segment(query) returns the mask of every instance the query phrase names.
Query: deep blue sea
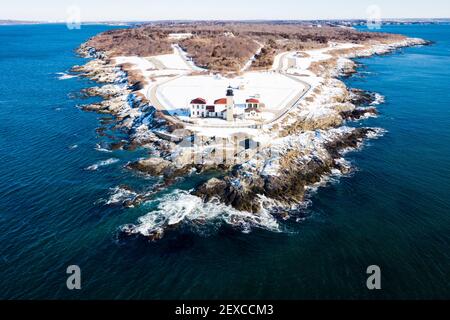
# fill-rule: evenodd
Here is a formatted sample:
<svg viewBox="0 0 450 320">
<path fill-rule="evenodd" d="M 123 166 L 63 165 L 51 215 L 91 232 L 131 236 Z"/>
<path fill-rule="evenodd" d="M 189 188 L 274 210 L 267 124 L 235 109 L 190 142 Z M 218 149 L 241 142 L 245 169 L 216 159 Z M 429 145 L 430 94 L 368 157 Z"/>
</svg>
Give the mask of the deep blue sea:
<svg viewBox="0 0 450 320">
<path fill-rule="evenodd" d="M 385 96 L 386 102 L 379 106 L 380 116 L 355 125 L 379 127 L 388 131 L 383 138 L 371 141 L 360 151 L 346 155 L 358 170 L 352 175 L 321 189 L 313 196 L 307 219 L 294 225 L 290 233 L 274 233 L 257 229 L 245 234 L 222 228 L 206 236 L 193 233 L 179 233 L 154 244 L 139 240 L 117 242 L 117 230 L 122 224 L 131 223 L 152 209 L 147 207 L 130 209 L 104 204 L 115 187 L 125 184 L 143 191 L 152 187 L 155 182 L 123 168 L 126 163 L 141 156 L 143 151 L 116 151 L 108 153 L 96 150 L 96 146 L 106 141 L 96 131 L 105 116 L 80 111 L 76 106 L 84 102 L 75 96 L 81 89 L 95 84 L 85 79 L 76 78 L 60 80 L 61 72 L 66 72 L 74 65 L 86 62 L 75 54 L 74 49 L 91 36 L 113 27 L 107 26 L 83 26 L 81 30 L 69 30 L 63 25 L 40 25 L 36 26 L 0 26 L 0 217 L 0 298 L 44 299 L 199 299 L 214 298 L 323 299 L 450 298 L 450 25 L 385 26 L 381 31 L 399 33 L 434 41 L 433 46 L 408 48 L 389 55 L 360 59 L 360 73 L 345 80 L 349 86 L 377 92 Z M 377 264 L 382 270 L 382 290 L 374 292 L 366 289 L 366 267 Z M 82 291 L 69 291 L 66 287 L 66 267 L 75 264 L 82 269 Z M 196 181 L 184 181 L 184 188 L 190 188 Z M 97 170 L 86 169 L 98 163 Z"/>
</svg>

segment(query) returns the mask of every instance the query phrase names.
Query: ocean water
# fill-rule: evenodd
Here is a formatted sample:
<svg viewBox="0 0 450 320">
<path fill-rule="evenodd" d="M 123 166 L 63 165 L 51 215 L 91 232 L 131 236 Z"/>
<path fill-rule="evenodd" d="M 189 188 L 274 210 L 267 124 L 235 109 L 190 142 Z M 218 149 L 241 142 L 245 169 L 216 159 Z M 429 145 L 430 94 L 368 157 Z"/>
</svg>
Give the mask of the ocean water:
<svg viewBox="0 0 450 320">
<path fill-rule="evenodd" d="M 108 131 L 112 137 L 100 136 L 96 130 L 108 117 L 80 111 L 76 106 L 85 102 L 75 96 L 81 89 L 94 84 L 85 79 L 74 78 L 61 80 L 62 72 L 85 61 L 75 55 L 74 49 L 92 35 L 113 27 L 101 26 L 83 26 L 81 30 L 68 30 L 62 25 L 4 26 L 0 27 L 0 185 L 0 298 L 44 299 L 204 299 L 208 298 L 363 299 L 450 298 L 450 94 L 450 25 L 399 26 L 385 27 L 381 31 L 400 33 L 435 41 L 432 46 L 403 49 L 393 54 L 357 60 L 361 63 L 360 73 L 345 80 L 349 86 L 379 92 L 387 101 L 379 106 L 380 116 L 352 125 L 380 127 L 388 131 L 384 136 L 365 145 L 363 149 L 346 156 L 358 170 L 353 174 L 318 190 L 311 198 L 312 204 L 305 213 L 307 218 L 289 226 L 289 232 L 278 233 L 255 229 L 248 233 L 236 232 L 221 224 L 196 232 L 180 229 L 155 244 L 140 240 L 118 241 L 117 231 L 121 225 L 134 222 L 148 212 L 156 212 L 161 201 L 166 201 L 174 188 L 187 190 L 206 177 L 190 179 L 154 196 L 154 200 L 141 207 L 126 209 L 108 202 L 122 184 L 143 192 L 152 190 L 156 180 L 140 176 L 124 168 L 126 163 L 143 155 L 143 150 L 105 152 L 98 148 L 111 139 L 120 139 L 120 133 Z M 366 267 L 377 264 L 382 270 L 382 290 L 375 292 L 366 290 Z M 66 267 L 75 264 L 82 269 L 82 291 L 66 290 Z"/>
</svg>

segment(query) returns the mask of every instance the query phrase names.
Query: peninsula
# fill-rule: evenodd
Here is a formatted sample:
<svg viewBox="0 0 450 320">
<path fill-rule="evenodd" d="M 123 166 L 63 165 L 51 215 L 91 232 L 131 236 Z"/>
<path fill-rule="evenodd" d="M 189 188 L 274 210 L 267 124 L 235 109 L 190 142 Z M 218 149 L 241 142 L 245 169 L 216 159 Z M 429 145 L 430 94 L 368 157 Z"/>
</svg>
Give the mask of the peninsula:
<svg viewBox="0 0 450 320">
<path fill-rule="evenodd" d="M 281 220 L 296 219 L 296 208 L 304 205 L 308 192 L 332 175 L 348 174 L 353 169 L 343 156 L 348 150 L 360 147 L 365 139 L 376 138 L 384 132 L 381 128 L 350 126 L 354 122 L 377 114 L 376 105 L 382 101 L 382 96 L 360 90 L 347 88 L 339 78 L 357 72 L 353 58 L 384 54 L 403 47 L 427 44 L 423 39 L 414 39 L 399 35 L 360 31 L 344 26 L 322 26 L 291 23 L 188 22 L 172 23 L 166 22 L 104 32 L 90 39 L 77 50 L 89 60 L 85 65 L 73 67 L 72 72 L 102 84 L 84 91 L 86 96 L 102 96 L 103 101 L 83 106 L 83 110 L 114 115 L 114 129 L 126 134 L 127 140 L 111 144 L 110 149 L 125 149 L 146 148 L 149 157 L 128 164 L 128 168 L 160 179 L 159 190 L 176 183 L 179 179 L 208 172 L 216 172 L 215 176 L 189 191 L 178 191 L 179 207 L 161 208 L 159 213 L 150 213 L 136 223 L 122 227 L 123 235 L 142 235 L 153 240 L 160 239 L 166 231 L 188 220 L 200 223 L 217 218 L 212 207 L 227 212 L 224 222 L 245 230 L 256 226 L 279 232 Z M 154 195 L 141 195 L 124 187 L 121 194 L 126 196 L 114 198 L 126 206 L 136 206 Z"/>
</svg>

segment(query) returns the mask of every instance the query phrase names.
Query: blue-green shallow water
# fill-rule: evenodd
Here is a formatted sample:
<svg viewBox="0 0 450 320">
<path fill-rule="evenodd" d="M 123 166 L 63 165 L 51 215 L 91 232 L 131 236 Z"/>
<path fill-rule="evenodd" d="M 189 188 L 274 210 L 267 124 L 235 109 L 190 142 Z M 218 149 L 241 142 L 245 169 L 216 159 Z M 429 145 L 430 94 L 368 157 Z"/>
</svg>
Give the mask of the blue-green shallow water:
<svg viewBox="0 0 450 320">
<path fill-rule="evenodd" d="M 312 199 L 309 219 L 293 227 L 296 232 L 280 234 L 254 230 L 251 234 L 236 233 L 224 228 L 208 237 L 187 234 L 169 237 L 156 244 L 139 241 L 116 242 L 115 237 L 118 226 L 135 221 L 149 209 L 125 209 L 105 205 L 99 200 L 108 198 L 111 188 L 124 183 L 143 190 L 152 186 L 153 181 L 136 176 L 122 167 L 125 163 L 140 156 L 140 152 L 101 153 L 94 148 L 104 138 L 96 136 L 100 116 L 80 111 L 75 107 L 80 101 L 67 98 L 90 83 L 78 78 L 61 81 L 56 74 L 84 61 L 74 55 L 73 49 L 89 37 L 110 27 L 85 25 L 81 30 L 68 31 L 64 26 L 9 26 L 0 28 L 0 161 L 0 298 L 38 298 L 99 299 L 258 298 L 311 299 L 322 298 L 450 298 L 450 95 L 450 25 L 436 26 L 402 26 L 385 28 L 381 31 L 395 32 L 437 41 L 433 46 L 406 49 L 392 55 L 360 60 L 364 65 L 362 73 L 345 81 L 351 86 L 378 92 L 386 96 L 386 103 L 380 106 L 381 117 L 360 123 L 389 130 L 383 138 L 373 141 L 360 152 L 347 155 L 359 169 L 354 175 L 319 191 Z M 74 293 L 65 289 L 66 266 L 77 263 L 82 269 L 82 290 Z M 365 287 L 366 267 L 373 264 L 380 265 L 382 272 L 382 292 L 369 292 Z M 109 158 L 119 159 L 116 163 L 91 172 L 84 168 Z M 195 184 L 195 180 L 182 183 L 185 189 Z"/>
</svg>

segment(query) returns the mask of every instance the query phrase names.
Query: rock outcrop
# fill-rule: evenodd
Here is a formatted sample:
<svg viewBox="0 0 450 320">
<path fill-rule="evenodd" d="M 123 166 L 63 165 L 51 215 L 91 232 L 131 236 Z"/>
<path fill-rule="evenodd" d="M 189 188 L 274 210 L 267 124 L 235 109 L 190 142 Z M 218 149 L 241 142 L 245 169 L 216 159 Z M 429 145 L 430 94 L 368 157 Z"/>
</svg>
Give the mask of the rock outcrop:
<svg viewBox="0 0 450 320">
<path fill-rule="evenodd" d="M 343 133 L 337 133 L 329 140 L 318 146 L 318 150 L 307 156 L 301 148 L 289 150 L 279 155 L 279 166 L 277 171 L 267 175 L 263 174 L 264 163 L 252 170 L 247 166 L 239 166 L 234 168 L 231 173 L 222 179 L 214 178 L 197 188 L 194 194 L 206 201 L 217 199 L 240 210 L 257 213 L 261 210 L 261 203 L 260 196 L 264 196 L 288 207 L 301 203 L 304 199 L 306 187 L 320 181 L 325 175 L 330 174 L 333 169 L 342 170 L 340 163 L 336 160 L 340 159 L 342 150 L 349 148 L 356 148 L 375 129 L 365 128 L 356 128 Z"/>
</svg>

